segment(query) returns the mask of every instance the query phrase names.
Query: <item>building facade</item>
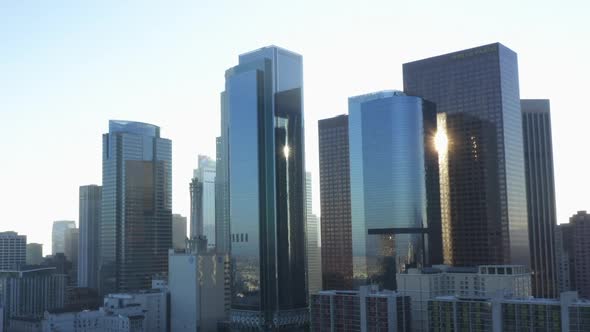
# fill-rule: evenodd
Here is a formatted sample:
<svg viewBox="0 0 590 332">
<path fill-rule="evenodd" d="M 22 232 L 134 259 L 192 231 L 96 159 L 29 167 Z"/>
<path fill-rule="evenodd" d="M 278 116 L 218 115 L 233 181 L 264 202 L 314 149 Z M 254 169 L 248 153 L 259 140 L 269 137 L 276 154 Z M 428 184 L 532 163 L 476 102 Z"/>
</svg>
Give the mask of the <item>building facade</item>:
<svg viewBox="0 0 590 332">
<path fill-rule="evenodd" d="M 529 331 L 562 332 L 578 332 L 590 330 L 590 302 L 579 299 L 576 292 L 566 292 L 561 294 L 559 299 L 526 298 L 520 298 L 498 294 L 491 298 L 463 298 L 454 296 L 438 297 L 429 302 L 430 331 L 455 331 L 508 332 Z"/>
<path fill-rule="evenodd" d="M 61 220 L 59 221 L 54 221 L 52 229 L 52 255 L 59 253 L 65 253 L 65 230 L 76 227 L 75 222 L 76 221 Z"/>
<path fill-rule="evenodd" d="M 168 284 L 171 301 L 171 331 L 215 331 L 219 322 L 229 319 L 230 301 L 230 263 L 228 255 L 205 252 L 199 253 L 194 247 L 183 251 L 169 251 L 169 261 Z"/>
<path fill-rule="evenodd" d="M 351 202 L 354 280 L 356 286 L 375 283 L 386 289 L 396 289 L 395 275 L 408 269 L 442 262 L 442 248 L 440 228 L 440 205 L 438 158 L 434 143 L 437 125 L 437 117 L 434 105 L 418 97 L 407 96 L 399 91 L 383 91 L 349 98 L 349 133 Z"/>
<path fill-rule="evenodd" d="M 572 229 L 571 234 L 572 242 L 572 246 L 570 249 L 570 253 L 573 257 L 570 267 L 570 275 L 572 278 L 571 287 L 579 293 L 582 298 L 590 299 L 590 215 L 585 211 L 580 211 L 570 218 L 570 222 Z"/>
<path fill-rule="evenodd" d="M 232 326 L 237 329 L 257 328 L 262 330 L 287 329 L 297 330 L 305 327 L 308 321 L 305 238 L 305 170 L 304 153 L 302 56 L 275 46 L 271 46 L 240 55 L 238 65 L 226 71 L 225 91 L 222 95 L 222 139 L 228 152 L 223 158 L 227 168 L 228 180 L 229 205 L 232 272 L 232 308 L 230 318 Z"/>
<path fill-rule="evenodd" d="M 229 213 L 229 187 L 228 180 L 227 155 L 228 151 L 227 147 L 228 127 L 223 124 L 227 122 L 227 112 L 225 109 L 225 103 L 224 99 L 225 93 L 221 93 L 221 111 L 222 123 L 221 128 L 223 135 L 216 138 L 216 165 L 215 188 L 215 233 L 216 253 L 222 253 L 229 254 L 230 250 L 230 236 Z"/>
<path fill-rule="evenodd" d="M 318 121 L 319 147 L 319 154 L 321 221 L 321 243 L 322 281 L 323 289 L 338 290 L 348 290 L 352 289 L 353 268 L 352 263 L 352 233 L 350 195 L 349 137 L 348 132 L 348 115 L 342 115 Z"/>
<path fill-rule="evenodd" d="M 531 99 L 521 100 L 526 183 L 528 226 L 531 256 L 531 262 L 533 293 L 535 297 L 551 298 L 558 296 L 555 250 L 555 241 L 554 232 L 556 225 L 556 210 L 551 125 L 549 100 Z"/>
<path fill-rule="evenodd" d="M 311 313 L 312 331 L 323 332 L 357 332 L 374 331 L 407 332 L 411 331 L 410 298 L 391 291 L 379 291 L 376 286 L 361 286 L 359 291 L 322 291 L 312 296 Z"/>
<path fill-rule="evenodd" d="M 442 214 L 445 264 L 456 266 L 472 266 L 484 264 L 515 264 L 529 266 L 530 262 L 522 126 L 520 104 L 517 53 L 498 43 L 470 49 L 403 64 L 404 90 L 407 94 L 421 97 L 435 103 L 439 117 L 439 127 L 441 137 L 445 137 L 445 147 L 440 156 L 441 208 Z"/>
<path fill-rule="evenodd" d="M 320 219 L 313 213 L 312 194 L 312 178 L 310 172 L 306 172 L 306 235 L 307 257 L 308 283 L 308 289 L 310 296 L 318 291 L 322 290 L 322 271 L 320 237 Z"/>
<path fill-rule="evenodd" d="M 39 243 L 28 243 L 26 246 L 26 264 L 29 265 L 38 265 L 42 263 L 43 259 L 43 245 Z"/>
<path fill-rule="evenodd" d="M 575 278 L 574 276 L 575 268 L 573 246 L 573 225 L 569 223 L 556 225 L 554 236 L 555 234 L 555 243 L 556 261 L 558 281 L 558 287 L 560 292 L 575 290 Z"/>
<path fill-rule="evenodd" d="M 86 287 L 94 289 L 98 289 L 98 270 L 99 252 L 98 247 L 99 243 L 100 223 L 101 213 L 102 187 L 97 185 L 88 185 L 79 187 L 79 247 L 77 271 L 78 283 L 78 287 Z"/>
<path fill-rule="evenodd" d="M 172 240 L 174 249 L 182 249 L 186 247 L 187 233 L 187 218 L 179 214 L 172 214 Z"/>
<path fill-rule="evenodd" d="M 0 270 L 16 269 L 26 264 L 27 258 L 27 244 L 26 235 L 19 235 L 16 232 L 9 231 L 5 232 L 0 232 Z"/>
<path fill-rule="evenodd" d="M 77 271 L 78 258 L 79 254 L 79 228 L 70 228 L 65 231 L 64 253 L 67 258 L 73 265 L 73 270 Z"/>
<path fill-rule="evenodd" d="M 172 182 L 172 172 L 171 141 L 160 137 L 160 128 L 154 125 L 137 122 L 110 120 L 109 125 L 109 133 L 103 135 L 103 176 L 100 236 L 99 289 L 101 294 L 149 289 L 152 275 L 167 272 L 167 253 L 172 244 L 172 202 L 171 198 Z"/>
<path fill-rule="evenodd" d="M 411 297 L 412 323 L 412 332 L 429 331 L 428 301 L 440 296 L 460 296 L 466 298 L 490 297 L 501 291 L 516 297 L 531 297 L 531 273 L 523 266 L 494 266 L 482 266 L 470 268 L 466 267 L 451 267 L 444 265 L 438 265 L 430 268 L 416 269 L 410 269 L 405 273 L 397 274 L 398 293 Z"/>
<path fill-rule="evenodd" d="M 207 156 L 198 155 L 198 168 L 194 170 L 193 178 L 190 185 L 191 197 L 191 223 L 190 225 L 191 239 L 197 238 L 203 236 L 207 239 L 208 248 L 212 250 L 216 248 L 216 231 L 215 227 L 216 223 L 215 183 L 216 173 L 216 161 Z"/>
</svg>

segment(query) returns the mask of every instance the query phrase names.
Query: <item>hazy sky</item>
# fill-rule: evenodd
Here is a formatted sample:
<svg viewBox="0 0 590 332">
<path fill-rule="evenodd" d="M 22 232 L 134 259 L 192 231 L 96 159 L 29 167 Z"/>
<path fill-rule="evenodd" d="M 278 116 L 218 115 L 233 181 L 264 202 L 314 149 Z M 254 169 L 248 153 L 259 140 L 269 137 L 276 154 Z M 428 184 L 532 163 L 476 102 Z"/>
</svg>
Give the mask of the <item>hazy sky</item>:
<svg viewBox="0 0 590 332">
<path fill-rule="evenodd" d="M 219 93 L 224 89 L 224 70 L 237 64 L 238 54 L 272 44 L 303 54 L 307 168 L 314 174 L 314 212 L 319 213 L 317 138 L 317 120 L 347 112 L 347 97 L 383 89 L 402 89 L 402 63 L 498 41 L 518 52 L 521 98 L 551 98 L 556 179 L 558 222 L 565 222 L 576 210 L 590 209 L 589 113 L 588 90 L 590 74 L 590 5 L 585 1 L 490 1 L 484 6 L 482 1 L 217 1 L 0 1 L 0 230 L 14 230 L 28 236 L 28 242 L 44 242 L 44 253 L 50 253 L 51 221 L 62 219 L 78 220 L 78 186 L 101 183 L 101 135 L 108 130 L 108 119 L 134 120 L 160 125 L 162 136 L 173 140 L 173 211 L 185 215 L 189 213 L 189 181 L 199 153 L 215 156 L 215 138 L 219 131 Z"/>
</svg>

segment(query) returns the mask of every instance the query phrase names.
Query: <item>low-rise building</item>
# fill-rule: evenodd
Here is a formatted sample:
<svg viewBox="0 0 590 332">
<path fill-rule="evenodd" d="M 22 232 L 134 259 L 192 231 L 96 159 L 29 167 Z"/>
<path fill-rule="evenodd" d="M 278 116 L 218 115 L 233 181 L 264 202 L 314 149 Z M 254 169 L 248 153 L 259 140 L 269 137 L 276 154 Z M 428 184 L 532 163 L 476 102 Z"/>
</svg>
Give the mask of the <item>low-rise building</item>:
<svg viewBox="0 0 590 332">
<path fill-rule="evenodd" d="M 403 332 L 411 330 L 410 303 L 410 297 L 401 295 L 393 291 L 379 291 L 377 286 L 363 286 L 357 291 L 321 291 L 316 294 L 312 295 L 311 306 L 311 317 L 312 331 L 320 332 L 395 331 Z"/>
<path fill-rule="evenodd" d="M 439 296 L 486 297 L 490 297 L 500 290 L 519 297 L 526 297 L 531 296 L 531 275 L 524 266 L 510 265 L 484 265 L 476 267 L 452 267 L 444 265 L 436 265 L 430 268 L 409 269 L 404 273 L 396 274 L 398 290 L 399 294 L 410 296 L 412 303 L 412 331 L 428 331 L 428 301 Z"/>
</svg>

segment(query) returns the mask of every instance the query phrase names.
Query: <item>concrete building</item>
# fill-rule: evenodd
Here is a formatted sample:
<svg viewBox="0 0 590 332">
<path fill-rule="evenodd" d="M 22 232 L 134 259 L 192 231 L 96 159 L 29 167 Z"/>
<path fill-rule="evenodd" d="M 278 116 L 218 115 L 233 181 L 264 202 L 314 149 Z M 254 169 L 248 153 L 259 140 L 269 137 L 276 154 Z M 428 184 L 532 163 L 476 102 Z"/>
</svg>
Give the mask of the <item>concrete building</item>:
<svg viewBox="0 0 590 332">
<path fill-rule="evenodd" d="M 398 294 L 409 296 L 412 301 L 412 331 L 428 331 L 428 301 L 439 296 L 488 297 L 493 295 L 502 290 L 514 296 L 523 297 L 531 297 L 531 275 L 524 266 L 481 266 L 472 268 L 460 267 L 451 267 L 443 265 L 439 265 L 431 268 L 415 269 L 410 269 L 405 273 L 397 274 Z"/>
<path fill-rule="evenodd" d="M 590 215 L 585 211 L 579 211 L 570 218 L 569 226 L 559 225 L 561 228 L 562 256 L 568 257 L 569 287 L 573 290 L 579 291 L 580 297 L 590 300 Z"/>
<path fill-rule="evenodd" d="M 19 235 L 15 232 L 10 231 L 6 232 L 0 232 L 0 270 L 16 269 L 26 264 L 26 235 Z"/>
<path fill-rule="evenodd" d="M 65 275 L 56 274 L 56 269 L 51 267 L 35 267 L 17 270 L 6 270 L 0 271 L 0 302 L 4 308 L 4 319 L 5 329 L 10 318 L 18 318 L 22 317 L 31 318 L 41 318 L 46 310 L 56 309 L 60 309 L 64 307 L 65 299 L 66 279 Z"/>
<path fill-rule="evenodd" d="M 437 297 L 429 302 L 429 331 L 451 331 L 510 332 L 515 331 L 574 332 L 590 331 L 590 302 L 579 299 L 576 292 L 563 292 L 559 299 L 523 298 L 508 296 L 500 293 L 491 298 L 465 298 L 454 296 Z"/>
<path fill-rule="evenodd" d="M 78 286 L 98 289 L 98 270 L 99 250 L 98 252 L 101 213 L 102 195 L 102 187 L 97 185 L 88 185 L 79 187 L 79 249 L 77 271 Z"/>
<path fill-rule="evenodd" d="M 169 321 L 168 296 L 167 292 L 161 290 L 153 289 L 130 293 L 107 294 L 104 299 L 104 303 L 102 310 L 108 313 L 119 315 L 126 315 L 129 317 L 134 317 L 140 315 L 144 315 L 144 329 L 141 331 L 160 332 L 166 332 L 169 328 Z M 140 311 L 137 311 L 138 307 Z"/>
<path fill-rule="evenodd" d="M 52 255 L 56 255 L 58 253 L 65 253 L 65 231 L 70 228 L 76 228 L 75 221 L 63 220 L 58 221 L 54 221 L 52 229 Z"/>
<path fill-rule="evenodd" d="M 29 265 L 38 265 L 42 263 L 43 259 L 43 245 L 39 243 L 28 243 L 26 246 L 26 264 Z"/>
<path fill-rule="evenodd" d="M 187 218 L 179 214 L 172 214 L 172 247 L 175 249 L 182 249 L 186 247 L 187 231 Z"/>
<path fill-rule="evenodd" d="M 359 291 L 322 291 L 312 296 L 311 313 L 311 321 L 312 331 L 321 332 L 334 332 L 379 331 L 402 332 L 410 331 L 411 324 L 410 313 L 410 297 L 401 295 L 393 291 L 378 291 L 378 287 L 374 286 L 361 286 Z"/>
<path fill-rule="evenodd" d="M 217 323 L 228 318 L 230 306 L 230 293 L 229 256 L 216 254 L 209 252 L 198 253 L 193 246 L 183 251 L 169 250 L 169 257 L 168 288 L 170 292 L 171 331 L 216 331 Z"/>
</svg>

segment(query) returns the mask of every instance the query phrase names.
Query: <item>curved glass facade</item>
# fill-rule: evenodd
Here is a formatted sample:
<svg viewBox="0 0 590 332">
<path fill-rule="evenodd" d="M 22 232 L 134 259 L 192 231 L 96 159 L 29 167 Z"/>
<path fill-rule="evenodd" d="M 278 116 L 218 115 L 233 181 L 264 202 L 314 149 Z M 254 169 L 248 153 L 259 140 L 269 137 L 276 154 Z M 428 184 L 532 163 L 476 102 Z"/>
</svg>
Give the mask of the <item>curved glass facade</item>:
<svg viewBox="0 0 590 332">
<path fill-rule="evenodd" d="M 442 249 L 440 233 L 439 188 L 438 175 L 438 156 L 433 144 L 436 131 L 436 111 L 433 104 L 416 97 L 407 96 L 400 92 L 385 91 L 372 94 L 349 98 L 349 127 L 351 200 L 354 278 L 356 285 L 375 283 L 385 288 L 395 289 L 395 274 L 411 267 L 420 267 L 427 264 L 440 262 Z"/>
</svg>

